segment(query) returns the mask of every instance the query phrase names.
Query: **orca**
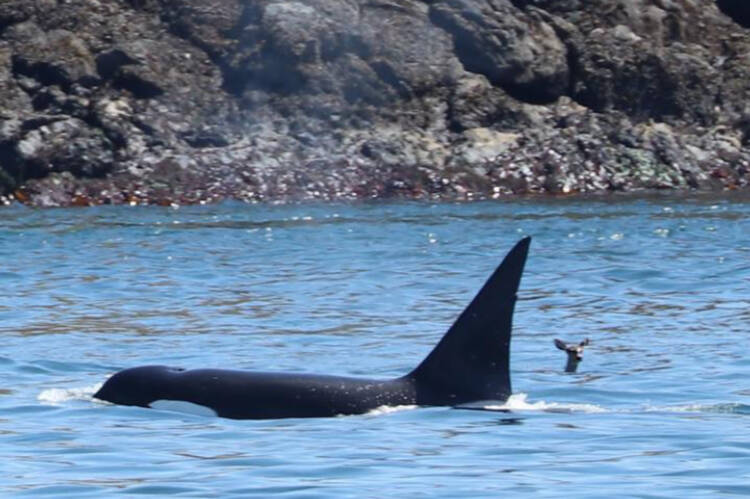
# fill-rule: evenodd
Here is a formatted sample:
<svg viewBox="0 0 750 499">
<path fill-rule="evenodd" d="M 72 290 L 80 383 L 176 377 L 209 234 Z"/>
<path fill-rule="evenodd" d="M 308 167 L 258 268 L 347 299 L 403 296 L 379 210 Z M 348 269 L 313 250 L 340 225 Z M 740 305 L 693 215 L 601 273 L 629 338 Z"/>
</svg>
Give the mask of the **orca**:
<svg viewBox="0 0 750 499">
<path fill-rule="evenodd" d="M 292 373 L 259 372 L 219 369 L 190 369 L 162 366 L 143 366 L 122 370 L 110 377 L 93 397 L 113 404 L 159 408 L 168 408 L 170 403 L 202 409 L 204 413 L 232 419 L 262 419 L 320 417 L 362 414 L 383 406 L 415 405 L 420 406 L 452 406 L 488 400 L 505 402 L 511 394 L 509 363 L 512 320 L 518 290 L 530 243 L 530 236 L 518 242 L 434 348 L 414 370 L 402 377 L 384 380 Z"/>
</svg>

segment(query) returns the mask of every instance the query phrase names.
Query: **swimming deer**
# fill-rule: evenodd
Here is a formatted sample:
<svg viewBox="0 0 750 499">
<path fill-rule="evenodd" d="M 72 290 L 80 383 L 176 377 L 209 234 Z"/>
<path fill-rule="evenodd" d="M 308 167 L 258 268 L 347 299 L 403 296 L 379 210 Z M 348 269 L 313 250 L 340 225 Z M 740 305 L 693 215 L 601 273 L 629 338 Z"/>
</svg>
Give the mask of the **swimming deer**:
<svg viewBox="0 0 750 499">
<path fill-rule="evenodd" d="M 577 344 L 573 343 L 567 344 L 561 340 L 555 338 L 554 342 L 557 348 L 566 352 L 567 356 L 567 363 L 565 367 L 565 373 L 575 373 L 578 365 L 582 359 L 584 347 L 589 344 L 589 339 L 587 338 Z"/>
</svg>

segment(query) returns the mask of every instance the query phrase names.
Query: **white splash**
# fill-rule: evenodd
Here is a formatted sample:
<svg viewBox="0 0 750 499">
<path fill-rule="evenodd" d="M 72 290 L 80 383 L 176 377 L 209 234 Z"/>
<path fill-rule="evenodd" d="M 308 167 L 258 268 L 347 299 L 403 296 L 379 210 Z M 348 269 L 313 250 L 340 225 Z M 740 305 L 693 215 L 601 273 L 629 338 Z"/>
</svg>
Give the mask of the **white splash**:
<svg viewBox="0 0 750 499">
<path fill-rule="evenodd" d="M 701 404 L 696 403 L 690 404 L 679 405 L 661 406 L 647 405 L 643 407 L 643 412 L 663 412 L 686 413 L 717 413 L 740 414 L 750 414 L 750 406 L 739 403 L 729 402 L 727 403 Z"/>
<path fill-rule="evenodd" d="M 366 415 L 374 415 L 376 416 L 381 415 L 385 415 L 398 412 L 416 409 L 420 406 L 414 405 L 409 405 L 387 406 L 384 405 L 371 410 L 366 413 Z"/>
<path fill-rule="evenodd" d="M 62 388 L 52 388 L 44 390 L 37 396 L 37 400 L 43 403 L 54 405 L 58 405 L 71 400 L 81 400 L 90 401 L 95 393 L 100 389 L 103 383 L 98 383 L 94 385 L 84 387 Z"/>
<path fill-rule="evenodd" d="M 486 405 L 482 407 L 486 410 L 503 411 L 537 411 L 555 413 L 599 413 L 608 412 L 606 409 L 594 404 L 567 403 L 547 402 L 543 401 L 531 402 L 527 402 L 527 393 L 518 393 L 510 396 L 508 400 L 503 404 L 497 405 Z"/>
</svg>

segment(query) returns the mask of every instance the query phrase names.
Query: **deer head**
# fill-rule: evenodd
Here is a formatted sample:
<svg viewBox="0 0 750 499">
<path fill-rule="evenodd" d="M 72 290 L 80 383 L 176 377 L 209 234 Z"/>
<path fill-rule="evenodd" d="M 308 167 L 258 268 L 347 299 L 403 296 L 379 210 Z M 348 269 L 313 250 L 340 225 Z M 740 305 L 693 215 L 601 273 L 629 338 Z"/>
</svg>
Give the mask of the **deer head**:
<svg viewBox="0 0 750 499">
<path fill-rule="evenodd" d="M 565 372 L 571 373 L 576 372 L 577 367 L 583 357 L 583 348 L 589 344 L 589 339 L 587 338 L 577 344 L 573 343 L 567 344 L 561 340 L 555 338 L 554 342 L 557 348 L 566 352 L 567 356 L 567 363 L 565 367 Z"/>
</svg>

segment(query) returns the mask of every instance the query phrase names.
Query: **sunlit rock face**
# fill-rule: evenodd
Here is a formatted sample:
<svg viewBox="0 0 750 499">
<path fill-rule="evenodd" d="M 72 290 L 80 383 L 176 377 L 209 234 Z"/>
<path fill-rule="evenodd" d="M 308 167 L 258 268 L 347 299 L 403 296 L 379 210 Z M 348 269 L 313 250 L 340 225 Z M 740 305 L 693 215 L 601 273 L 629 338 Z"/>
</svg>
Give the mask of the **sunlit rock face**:
<svg viewBox="0 0 750 499">
<path fill-rule="evenodd" d="M 208 0 L 200 3 L 165 0 L 72 0 L 64 3 L 45 0 L 8 0 L 0 5 L 0 199 L 48 206 L 123 203 L 183 204 L 234 198 L 248 201 L 396 197 L 428 199 L 475 199 L 530 192 L 562 194 L 612 190 L 745 188 L 750 181 L 750 73 L 750 35 L 746 2 L 711 2 L 656 0 L 477 0 Z"/>
</svg>

